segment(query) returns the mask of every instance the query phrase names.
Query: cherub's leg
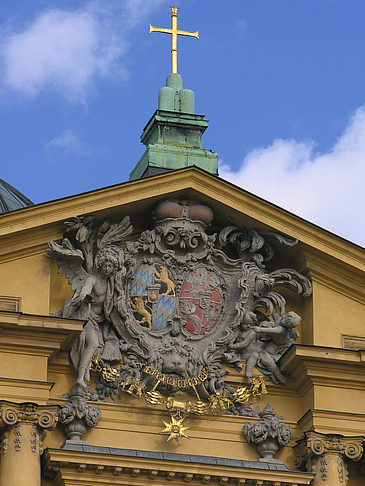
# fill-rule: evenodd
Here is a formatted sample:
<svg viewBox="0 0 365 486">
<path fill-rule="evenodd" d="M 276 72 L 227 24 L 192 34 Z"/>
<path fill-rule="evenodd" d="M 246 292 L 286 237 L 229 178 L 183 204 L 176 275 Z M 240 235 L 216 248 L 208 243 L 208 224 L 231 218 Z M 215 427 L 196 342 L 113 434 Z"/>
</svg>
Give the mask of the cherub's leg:
<svg viewBox="0 0 365 486">
<path fill-rule="evenodd" d="M 261 360 L 264 365 L 273 375 L 280 383 L 285 384 L 286 380 L 285 376 L 281 373 L 279 368 L 276 363 L 276 362 L 273 357 L 267 354 L 268 355 L 265 355 L 261 356 Z"/>
<path fill-rule="evenodd" d="M 252 378 L 253 373 L 253 369 L 257 363 L 258 359 L 259 356 L 257 352 L 255 352 L 250 355 L 246 362 L 245 375 L 248 378 Z"/>
<path fill-rule="evenodd" d="M 78 375 L 76 383 L 80 385 L 81 387 L 86 388 L 87 386 L 85 380 L 90 380 L 90 373 L 89 368 L 91 359 L 93 355 L 99 346 L 99 337 L 94 325 L 91 321 L 88 321 L 84 329 L 84 341 L 80 354 L 78 370 Z"/>
</svg>

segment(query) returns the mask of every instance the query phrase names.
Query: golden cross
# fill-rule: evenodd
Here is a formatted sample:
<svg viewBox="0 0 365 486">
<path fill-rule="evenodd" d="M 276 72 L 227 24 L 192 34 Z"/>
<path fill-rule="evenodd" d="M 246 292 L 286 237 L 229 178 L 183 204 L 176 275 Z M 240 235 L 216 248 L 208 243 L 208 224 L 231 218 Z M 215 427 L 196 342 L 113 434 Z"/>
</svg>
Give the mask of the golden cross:
<svg viewBox="0 0 365 486">
<path fill-rule="evenodd" d="M 172 58 L 172 73 L 177 73 L 177 36 L 180 35 L 194 37 L 199 40 L 199 31 L 193 32 L 182 31 L 177 29 L 177 13 L 178 7 L 174 7 L 170 6 L 172 13 L 172 25 L 171 29 L 159 28 L 152 27 L 149 23 L 149 33 L 156 32 L 166 33 L 172 35 L 172 46 L 171 50 Z"/>
</svg>

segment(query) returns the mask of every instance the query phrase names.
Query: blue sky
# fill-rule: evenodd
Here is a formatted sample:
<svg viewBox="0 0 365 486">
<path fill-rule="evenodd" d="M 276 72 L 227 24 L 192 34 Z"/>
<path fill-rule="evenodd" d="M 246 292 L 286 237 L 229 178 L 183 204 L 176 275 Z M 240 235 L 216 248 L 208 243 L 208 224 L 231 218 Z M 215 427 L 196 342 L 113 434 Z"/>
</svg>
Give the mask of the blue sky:
<svg viewBox="0 0 365 486">
<path fill-rule="evenodd" d="M 186 87 L 195 90 L 197 112 L 207 116 L 211 124 L 203 138 L 204 146 L 218 152 L 222 177 L 358 244 L 365 245 L 365 223 L 363 198 L 365 174 L 365 2 L 361 0 L 179 0 L 179 27 L 185 30 L 200 30 L 200 41 L 190 38 L 179 38 L 179 71 Z M 37 203 L 125 181 L 143 152 L 138 136 L 157 106 L 157 94 L 170 70 L 170 37 L 162 34 L 148 34 L 148 23 L 160 27 L 170 27 L 170 0 L 97 0 L 93 1 L 63 0 L 3 0 L 0 9 L 0 107 L 1 177 L 18 188 Z"/>
</svg>

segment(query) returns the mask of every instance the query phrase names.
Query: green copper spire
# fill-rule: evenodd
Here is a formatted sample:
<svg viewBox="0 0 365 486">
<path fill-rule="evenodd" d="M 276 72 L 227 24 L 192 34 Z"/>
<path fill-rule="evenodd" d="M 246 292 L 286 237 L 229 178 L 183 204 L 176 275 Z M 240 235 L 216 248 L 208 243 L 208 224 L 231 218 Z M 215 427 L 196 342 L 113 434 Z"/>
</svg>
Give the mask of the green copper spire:
<svg viewBox="0 0 365 486">
<path fill-rule="evenodd" d="M 190 166 L 197 166 L 218 176 L 218 158 L 216 153 L 203 148 L 201 138 L 209 123 L 204 116 L 195 114 L 194 101 L 194 91 L 187 89 L 183 89 L 182 77 L 177 72 L 177 36 L 185 36 L 199 38 L 199 32 L 190 32 L 177 29 L 177 7 L 170 7 L 172 13 L 171 22 L 171 29 L 159 28 L 150 26 L 150 32 L 157 32 L 171 34 L 172 44 L 171 52 L 172 56 L 171 73 L 167 78 L 165 87 L 159 89 L 158 108 L 145 127 L 141 136 L 141 141 L 147 148 L 130 175 L 130 181 L 156 174 Z"/>
<path fill-rule="evenodd" d="M 146 150 L 130 175 L 130 181 L 156 174 L 190 166 L 197 166 L 213 174 L 218 176 L 218 158 L 216 153 L 203 148 L 201 138 L 208 126 L 208 122 L 203 115 L 195 115 L 194 102 L 194 91 L 187 89 L 183 89 L 181 74 L 174 73 L 167 76 L 166 86 L 159 90 L 158 103 L 158 108 L 145 127 L 141 136 L 141 142 L 146 146 Z"/>
</svg>

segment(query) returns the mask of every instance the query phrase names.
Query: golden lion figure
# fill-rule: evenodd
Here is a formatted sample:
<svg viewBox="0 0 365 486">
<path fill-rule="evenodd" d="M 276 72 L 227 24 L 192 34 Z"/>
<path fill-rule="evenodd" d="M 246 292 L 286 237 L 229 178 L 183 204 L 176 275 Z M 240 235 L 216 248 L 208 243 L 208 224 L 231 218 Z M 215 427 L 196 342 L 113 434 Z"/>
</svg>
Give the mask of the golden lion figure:
<svg viewBox="0 0 365 486">
<path fill-rule="evenodd" d="M 174 282 L 170 279 L 168 275 L 168 271 L 166 266 L 161 266 L 161 269 L 159 273 L 154 267 L 154 281 L 156 282 L 160 282 L 166 284 L 167 288 L 166 292 L 161 295 L 165 296 L 168 295 L 171 291 L 173 296 L 175 296 L 175 286 Z"/>
<path fill-rule="evenodd" d="M 132 311 L 137 313 L 141 315 L 142 319 L 138 321 L 141 324 L 145 322 L 148 324 L 148 329 L 152 331 L 152 318 L 151 314 L 145 307 L 144 302 L 142 297 L 136 297 L 134 302 L 131 301 L 130 303 Z"/>
</svg>

